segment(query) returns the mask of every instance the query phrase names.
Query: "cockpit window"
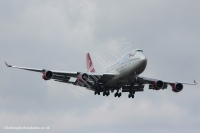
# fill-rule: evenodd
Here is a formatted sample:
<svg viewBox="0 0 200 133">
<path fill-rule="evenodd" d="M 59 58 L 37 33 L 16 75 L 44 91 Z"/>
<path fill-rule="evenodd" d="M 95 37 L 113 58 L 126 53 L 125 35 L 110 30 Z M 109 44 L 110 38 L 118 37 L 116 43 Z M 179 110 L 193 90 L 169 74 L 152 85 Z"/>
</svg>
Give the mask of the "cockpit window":
<svg viewBox="0 0 200 133">
<path fill-rule="evenodd" d="M 141 50 L 136 50 L 136 52 L 144 52 Z"/>
</svg>

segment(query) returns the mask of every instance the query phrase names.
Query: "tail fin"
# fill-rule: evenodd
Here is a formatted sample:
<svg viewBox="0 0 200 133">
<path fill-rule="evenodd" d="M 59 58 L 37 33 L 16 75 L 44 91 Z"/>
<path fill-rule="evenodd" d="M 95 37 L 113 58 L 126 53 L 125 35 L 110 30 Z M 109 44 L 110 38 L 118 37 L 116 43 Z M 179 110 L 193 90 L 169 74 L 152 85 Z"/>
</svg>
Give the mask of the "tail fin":
<svg viewBox="0 0 200 133">
<path fill-rule="evenodd" d="M 95 71 L 91 58 L 89 53 L 87 53 L 86 55 L 86 59 L 87 71 L 89 72 L 93 72 L 91 73 L 95 72 Z"/>
</svg>

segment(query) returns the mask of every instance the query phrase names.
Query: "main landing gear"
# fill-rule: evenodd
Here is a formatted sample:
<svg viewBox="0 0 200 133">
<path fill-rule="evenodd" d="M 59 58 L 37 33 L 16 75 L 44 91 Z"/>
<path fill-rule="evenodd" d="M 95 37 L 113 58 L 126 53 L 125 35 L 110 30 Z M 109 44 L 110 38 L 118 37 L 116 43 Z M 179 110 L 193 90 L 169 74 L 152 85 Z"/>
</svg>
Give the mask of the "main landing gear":
<svg viewBox="0 0 200 133">
<path fill-rule="evenodd" d="M 135 91 L 131 92 L 130 92 L 128 96 L 128 98 L 134 98 Z"/>
<path fill-rule="evenodd" d="M 103 84 L 101 87 L 101 88 L 99 87 L 98 85 L 96 88 L 94 92 L 95 96 L 96 94 L 100 95 L 100 91 L 101 89 L 102 88 L 103 89 L 104 89 L 104 90 L 103 95 L 104 96 L 109 96 L 110 94 L 109 90 L 105 90 L 105 88 L 103 86 Z"/>
<path fill-rule="evenodd" d="M 100 89 L 101 88 L 97 87 L 94 92 L 95 96 L 96 94 L 100 95 Z"/>
<path fill-rule="evenodd" d="M 116 97 L 121 97 L 122 93 L 120 91 L 120 94 L 118 89 L 117 92 L 113 95 Z"/>
<path fill-rule="evenodd" d="M 94 93 L 96 96 L 96 94 L 100 95 L 100 91 L 96 91 L 95 89 Z"/>
<path fill-rule="evenodd" d="M 121 92 L 119 93 L 117 92 L 113 95 L 116 97 L 121 97 L 122 93 Z"/>
<path fill-rule="evenodd" d="M 105 90 L 105 88 L 102 89 L 104 89 L 103 96 L 109 96 L 110 95 L 110 91 L 109 90 Z M 96 94 L 100 95 L 100 87 L 96 87 L 96 88 L 94 92 L 95 95 L 98 95 Z M 121 97 L 122 93 L 118 91 L 120 90 L 118 88 L 117 91 L 114 95 L 116 97 Z M 111 92 L 114 92 L 114 89 L 111 89 Z"/>
<path fill-rule="evenodd" d="M 108 91 L 104 91 L 103 94 L 104 97 L 105 95 L 108 96 L 110 95 L 110 92 Z"/>
</svg>

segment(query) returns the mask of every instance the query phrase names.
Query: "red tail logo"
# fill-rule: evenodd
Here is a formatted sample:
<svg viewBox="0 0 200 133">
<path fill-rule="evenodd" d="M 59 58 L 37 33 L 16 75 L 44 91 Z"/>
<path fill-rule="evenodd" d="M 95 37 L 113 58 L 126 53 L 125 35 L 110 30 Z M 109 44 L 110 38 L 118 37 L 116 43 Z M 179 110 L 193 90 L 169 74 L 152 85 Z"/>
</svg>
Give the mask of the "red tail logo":
<svg viewBox="0 0 200 133">
<path fill-rule="evenodd" d="M 136 54 L 134 52 L 133 54 L 129 54 L 129 57 L 132 57 Z"/>
<path fill-rule="evenodd" d="M 89 53 L 87 53 L 86 56 L 86 63 L 88 72 L 95 72 L 95 71 L 91 58 Z"/>
</svg>

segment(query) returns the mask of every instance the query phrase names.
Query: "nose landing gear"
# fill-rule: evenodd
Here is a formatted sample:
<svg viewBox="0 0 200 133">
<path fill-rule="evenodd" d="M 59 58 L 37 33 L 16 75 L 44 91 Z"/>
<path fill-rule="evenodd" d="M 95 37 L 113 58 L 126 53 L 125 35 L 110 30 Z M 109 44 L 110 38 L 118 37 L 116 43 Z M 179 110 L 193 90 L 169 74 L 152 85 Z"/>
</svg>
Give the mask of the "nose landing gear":
<svg viewBox="0 0 200 133">
<path fill-rule="evenodd" d="M 134 95 L 133 94 L 129 94 L 128 97 L 129 98 L 134 98 Z"/>
<path fill-rule="evenodd" d="M 134 98 L 135 91 L 130 91 L 128 97 L 129 98 Z"/>
</svg>

